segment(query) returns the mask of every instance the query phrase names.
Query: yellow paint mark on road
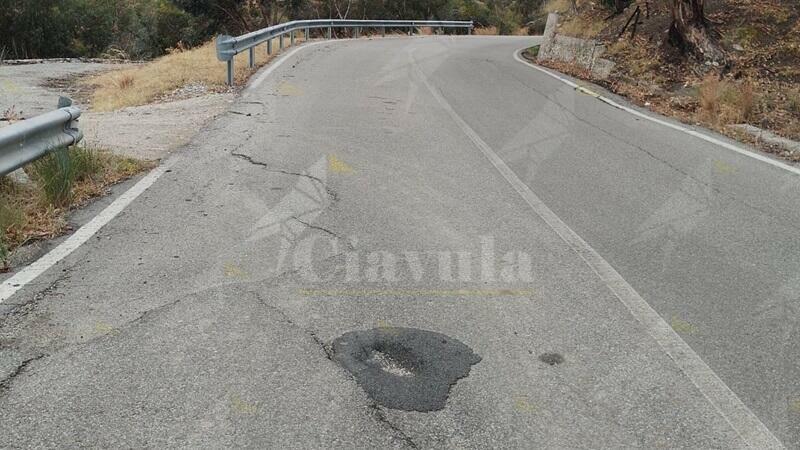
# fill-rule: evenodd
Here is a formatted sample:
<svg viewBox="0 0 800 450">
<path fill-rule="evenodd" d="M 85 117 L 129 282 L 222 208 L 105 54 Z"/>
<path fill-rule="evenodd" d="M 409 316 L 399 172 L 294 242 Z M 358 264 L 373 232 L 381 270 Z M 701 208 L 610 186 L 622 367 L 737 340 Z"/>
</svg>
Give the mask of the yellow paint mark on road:
<svg viewBox="0 0 800 450">
<path fill-rule="evenodd" d="M 277 94 L 284 96 L 302 96 L 304 92 L 300 88 L 292 84 L 285 81 L 281 81 L 277 88 Z"/>
<path fill-rule="evenodd" d="M 112 325 L 105 323 L 101 322 L 97 322 L 95 326 L 95 332 L 98 334 L 109 334 L 114 333 L 117 331 Z"/>
<path fill-rule="evenodd" d="M 601 95 L 583 86 L 578 86 L 577 88 L 576 86 L 576 91 L 580 92 L 598 99 Z"/>
<path fill-rule="evenodd" d="M 721 161 L 714 161 L 713 165 L 714 165 L 715 170 L 719 173 L 724 174 L 731 174 L 735 172 L 736 172 L 736 167 Z"/>
<path fill-rule="evenodd" d="M 0 83 L 0 87 L 2 87 L 2 90 L 7 92 L 10 93 L 15 93 L 19 92 L 19 87 L 14 83 L 8 80 L 5 80 Z"/>
<path fill-rule="evenodd" d="M 354 173 L 354 169 L 349 165 L 335 156 L 336 155 L 328 155 L 328 167 L 330 171 L 335 173 L 342 174 L 350 174 Z"/>
<path fill-rule="evenodd" d="M 796 413 L 800 414 L 800 399 L 797 399 L 793 401 L 790 401 L 789 406 L 789 410 L 795 413 Z"/>
<path fill-rule="evenodd" d="M 248 277 L 248 273 L 231 263 L 225 263 L 223 266 L 223 272 L 226 277 L 243 279 Z"/>
<path fill-rule="evenodd" d="M 676 332 L 684 334 L 692 334 L 697 331 L 696 327 L 692 324 L 674 315 L 670 323 L 671 326 Z"/>
<path fill-rule="evenodd" d="M 529 401 L 527 397 L 518 397 L 514 399 L 514 409 L 519 412 L 530 413 L 535 412 L 536 408 L 534 404 Z"/>
<path fill-rule="evenodd" d="M 258 411 L 258 407 L 255 405 L 247 402 L 243 400 L 237 396 L 231 396 L 231 409 L 236 412 L 242 414 L 256 414 Z"/>
</svg>

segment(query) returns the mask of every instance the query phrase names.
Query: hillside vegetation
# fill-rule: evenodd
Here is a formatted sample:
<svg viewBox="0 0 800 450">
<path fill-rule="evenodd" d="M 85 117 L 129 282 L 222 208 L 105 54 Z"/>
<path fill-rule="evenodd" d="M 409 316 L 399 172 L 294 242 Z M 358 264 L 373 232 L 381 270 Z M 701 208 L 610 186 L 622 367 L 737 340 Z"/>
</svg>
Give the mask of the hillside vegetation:
<svg viewBox="0 0 800 450">
<path fill-rule="evenodd" d="M 729 125 L 747 123 L 793 139 L 800 139 L 800 10 L 796 0 L 679 0 L 662 1 L 650 0 L 615 1 L 605 4 L 582 0 L 552 0 L 545 5 L 545 10 L 560 13 L 562 17 L 558 33 L 600 40 L 610 50 L 604 56 L 618 63 L 608 80 L 594 80 L 641 104 L 691 123 L 699 123 L 744 140 L 751 140 Z M 672 4 L 689 4 L 696 1 L 704 8 L 702 17 L 694 18 L 697 29 L 702 31 L 713 49 L 708 52 L 698 51 L 674 36 Z M 579 77 L 590 78 L 588 74 L 576 68 L 557 65 L 561 69 Z M 777 149 L 772 149 L 790 159 L 800 160 L 800 156 Z"/>
<path fill-rule="evenodd" d="M 142 59 L 157 57 L 176 47 L 189 48 L 199 45 L 219 33 L 240 34 L 289 20 L 300 19 L 336 18 L 475 20 L 478 27 L 492 27 L 501 34 L 514 34 L 531 21 L 543 26 L 541 18 L 541 0 L 268 0 L 0 0 L 0 59 L 71 57 L 116 57 Z"/>
</svg>

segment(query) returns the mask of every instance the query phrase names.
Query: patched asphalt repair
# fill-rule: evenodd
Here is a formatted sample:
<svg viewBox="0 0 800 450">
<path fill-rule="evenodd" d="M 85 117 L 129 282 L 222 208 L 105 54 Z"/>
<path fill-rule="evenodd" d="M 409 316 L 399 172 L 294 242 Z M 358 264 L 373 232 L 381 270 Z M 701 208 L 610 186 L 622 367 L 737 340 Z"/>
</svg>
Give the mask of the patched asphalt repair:
<svg viewBox="0 0 800 450">
<path fill-rule="evenodd" d="M 384 327 L 375 329 L 349 332 L 336 339 L 333 344 L 333 359 L 347 369 L 370 397 L 379 404 L 389 408 L 408 411 L 429 412 L 444 409 L 451 387 L 460 379 L 468 376 L 472 365 L 479 363 L 482 359 L 471 348 L 457 340 L 443 334 L 411 328 Z"/>
</svg>

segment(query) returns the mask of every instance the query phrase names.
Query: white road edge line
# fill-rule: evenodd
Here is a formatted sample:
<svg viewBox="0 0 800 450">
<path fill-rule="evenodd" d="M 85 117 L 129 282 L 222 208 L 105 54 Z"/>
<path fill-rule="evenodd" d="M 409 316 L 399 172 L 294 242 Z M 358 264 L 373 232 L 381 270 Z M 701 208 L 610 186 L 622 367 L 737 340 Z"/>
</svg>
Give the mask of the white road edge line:
<svg viewBox="0 0 800 450">
<path fill-rule="evenodd" d="M 15 293 L 34 280 L 50 268 L 62 260 L 86 242 L 127 207 L 137 198 L 157 181 L 175 162 L 175 158 L 171 158 L 154 169 L 127 191 L 121 195 L 102 211 L 63 242 L 43 256 L 0 284 L 0 304 L 12 297 Z M 292 56 L 300 50 L 331 41 L 321 41 L 300 46 L 281 56 L 267 67 L 255 80 L 248 85 L 245 92 L 256 88 L 276 69 Z"/>
<path fill-rule="evenodd" d="M 609 98 L 599 94 L 594 93 L 593 97 L 611 106 L 627 112 L 638 117 L 693 136 L 743 155 L 788 171 L 800 176 L 800 168 L 793 166 L 763 155 L 732 144 L 692 129 L 645 114 L 633 108 L 620 104 Z M 587 89 L 551 71 L 531 63 L 523 58 L 520 54 L 526 49 L 520 49 L 514 53 L 515 60 L 550 76 L 576 89 Z"/>
<path fill-rule="evenodd" d="M 157 180 L 171 165 L 171 161 L 157 167 L 115 200 L 96 216 L 55 248 L 5 281 L 0 286 L 0 304 L 12 296 L 12 295 L 70 254 L 86 242 L 122 211 Z"/>
<path fill-rule="evenodd" d="M 689 346 L 623 278 L 619 273 L 576 233 L 570 228 L 524 183 L 515 174 L 483 139 L 466 123 L 428 79 L 410 54 L 415 72 L 441 106 L 465 134 L 521 196 L 537 215 L 569 245 L 601 279 L 609 289 L 626 307 L 634 317 L 717 411 L 748 446 L 759 449 L 774 448 L 784 448 L 782 444 L 760 420 Z"/>
<path fill-rule="evenodd" d="M 327 43 L 346 41 L 350 39 L 338 39 L 336 40 L 324 40 L 312 42 L 306 42 L 301 44 L 284 55 L 280 56 L 278 60 L 268 65 L 258 77 L 249 83 L 245 89 L 246 93 L 256 89 L 270 76 L 272 72 L 278 68 L 288 59 L 300 51 L 308 48 Z"/>
</svg>

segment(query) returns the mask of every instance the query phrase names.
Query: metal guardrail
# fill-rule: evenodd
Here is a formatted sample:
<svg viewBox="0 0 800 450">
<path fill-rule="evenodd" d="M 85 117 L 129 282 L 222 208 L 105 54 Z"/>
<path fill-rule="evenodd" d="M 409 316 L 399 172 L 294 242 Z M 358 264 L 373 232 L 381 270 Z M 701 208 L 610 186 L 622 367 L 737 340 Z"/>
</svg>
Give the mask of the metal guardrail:
<svg viewBox="0 0 800 450">
<path fill-rule="evenodd" d="M 0 176 L 6 175 L 44 156 L 54 150 L 76 144 L 82 139 L 83 135 L 75 122 L 81 114 L 81 109 L 59 102 L 59 109 L 0 128 Z"/>
<path fill-rule="evenodd" d="M 324 19 L 320 20 L 307 20 L 293 21 L 273 26 L 236 37 L 225 35 L 218 36 L 216 41 L 217 55 L 219 60 L 227 63 L 227 85 L 233 85 L 234 77 L 234 69 L 233 62 L 234 56 L 246 50 L 249 50 L 249 67 L 255 67 L 255 46 L 267 42 L 267 54 L 272 54 L 272 40 L 278 37 L 280 50 L 284 48 L 284 36 L 288 34 L 292 45 L 294 45 L 295 33 L 299 30 L 303 30 L 307 41 L 311 29 L 327 29 L 327 38 L 331 40 L 333 28 L 353 28 L 355 37 L 359 36 L 362 28 L 375 28 L 380 30 L 384 37 L 387 28 L 401 29 L 408 28 L 411 34 L 417 27 L 446 28 L 465 29 L 469 34 L 474 26 L 473 21 L 441 21 L 381 20 L 359 20 Z"/>
</svg>

